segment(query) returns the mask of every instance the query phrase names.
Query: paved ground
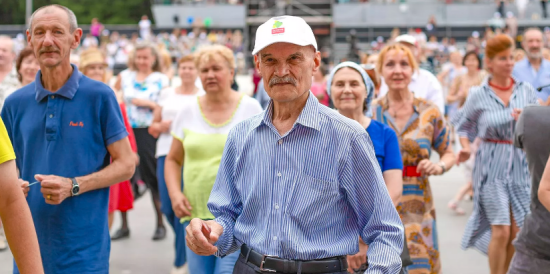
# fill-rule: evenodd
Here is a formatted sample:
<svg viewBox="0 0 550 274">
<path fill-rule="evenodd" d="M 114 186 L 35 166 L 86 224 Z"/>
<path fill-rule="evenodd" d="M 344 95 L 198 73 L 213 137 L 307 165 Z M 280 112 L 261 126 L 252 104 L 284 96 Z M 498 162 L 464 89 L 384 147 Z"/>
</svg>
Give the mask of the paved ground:
<svg viewBox="0 0 550 274">
<path fill-rule="evenodd" d="M 154 230 L 154 215 L 149 194 L 135 202 L 135 209 L 129 213 L 129 217 L 131 232 L 131 239 L 112 243 L 111 262 L 111 274 L 169 274 L 174 254 L 172 246 L 173 238 L 173 233 L 170 232 L 165 240 L 160 242 L 153 242 L 151 238 Z M 442 177 L 433 177 L 431 182 L 437 211 L 439 238 L 443 270 L 443 274 L 488 274 L 487 257 L 474 250 L 464 251 L 460 249 L 460 241 L 469 215 L 472 209 L 472 202 L 462 202 L 463 206 L 467 213 L 466 216 L 455 216 L 447 207 L 447 203 L 454 195 L 464 181 L 461 169 L 456 167 Z M 7 274 L 12 272 L 12 259 L 10 251 L 0 253 L 0 274 Z M 250 77 L 242 76 L 236 78 L 243 91 L 249 93 L 251 90 Z M 118 223 L 114 223 L 114 228 L 119 227 Z"/>
</svg>

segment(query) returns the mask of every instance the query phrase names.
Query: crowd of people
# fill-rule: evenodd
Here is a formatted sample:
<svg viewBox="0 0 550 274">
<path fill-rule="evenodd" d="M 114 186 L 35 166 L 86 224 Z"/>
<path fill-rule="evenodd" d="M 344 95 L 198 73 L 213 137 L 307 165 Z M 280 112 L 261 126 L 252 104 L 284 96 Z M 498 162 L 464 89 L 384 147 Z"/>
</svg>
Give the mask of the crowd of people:
<svg viewBox="0 0 550 274">
<path fill-rule="evenodd" d="M 537 28 L 528 29 L 521 35 L 524 58 L 518 58 L 515 39 L 504 33 L 488 35 L 482 43 L 474 41 L 476 48 L 444 48 L 450 55 L 437 71 L 426 60 L 423 48 L 432 47 L 418 31 L 396 36 L 358 63 L 346 61 L 328 67 L 323 62 L 312 29 L 302 18 L 290 16 L 271 18 L 257 29 L 254 48 L 255 88 L 252 97 L 234 89 L 237 60 L 233 43 L 218 43 L 221 36 L 179 56 L 174 66 L 164 61 L 163 50 L 171 49 L 161 42 L 135 39 L 126 53 L 125 66 L 118 73 L 108 47 L 122 37 L 102 43 L 84 42 L 102 31 L 99 22 L 85 39 L 74 15 L 67 7 L 55 5 L 38 8 L 30 19 L 28 46 L 20 50 L 12 38 L 0 35 L 0 174 L 0 214 L 14 258 L 14 273 L 109 273 L 110 240 L 130 239 L 129 212 L 146 187 L 150 192 L 156 214 L 152 241 L 166 239 L 166 221 L 175 235 L 173 273 L 208 274 L 237 273 L 400 273 L 423 274 L 441 273 L 442 265 L 430 177 L 442 175 L 459 163 L 465 164 L 465 183 L 448 206 L 458 214 L 467 214 L 459 205 L 468 194 L 475 205 L 463 237 L 462 248 L 476 248 L 487 255 L 491 274 L 544 273 L 548 267 L 550 207 L 550 149 L 547 136 L 550 92 L 550 62 L 543 57 L 546 33 Z M 121 212 L 121 228 L 111 229 L 115 212 Z M 0 249 L 8 248 L 1 232 Z M 186 47 L 179 38 L 174 45 Z M 440 156 L 434 163 L 433 150 Z"/>
</svg>

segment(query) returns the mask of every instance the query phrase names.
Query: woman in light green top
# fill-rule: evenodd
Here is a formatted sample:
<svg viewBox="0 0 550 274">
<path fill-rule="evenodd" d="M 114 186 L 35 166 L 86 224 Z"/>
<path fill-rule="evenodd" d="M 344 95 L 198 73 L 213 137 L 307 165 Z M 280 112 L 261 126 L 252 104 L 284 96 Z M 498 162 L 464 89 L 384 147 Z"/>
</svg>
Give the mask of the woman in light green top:
<svg viewBox="0 0 550 274">
<path fill-rule="evenodd" d="M 181 217 L 185 227 L 192 218 L 200 218 L 206 220 L 215 219 L 206 206 L 217 174 L 227 136 L 231 128 L 240 122 L 262 112 L 262 108 L 257 101 L 245 95 L 230 89 L 233 79 L 235 63 L 232 51 L 224 46 L 208 46 L 196 53 L 195 62 L 205 91 L 204 95 L 184 105 L 172 123 L 171 133 L 175 137 L 165 161 L 165 179 L 174 211 L 177 217 Z M 232 273 L 235 262 L 238 257 L 238 252 L 220 259 L 213 256 L 199 256 L 187 248 L 187 258 L 190 274 L 217 274 Z M 183 194 L 180 187 L 182 166 L 185 185 Z"/>
</svg>

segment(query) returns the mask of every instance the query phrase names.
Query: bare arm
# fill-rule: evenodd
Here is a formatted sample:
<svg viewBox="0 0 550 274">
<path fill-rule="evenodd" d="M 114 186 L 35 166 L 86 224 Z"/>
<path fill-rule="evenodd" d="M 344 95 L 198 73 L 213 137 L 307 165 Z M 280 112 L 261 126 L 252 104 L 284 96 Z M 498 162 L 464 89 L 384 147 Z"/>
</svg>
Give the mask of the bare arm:
<svg viewBox="0 0 550 274">
<path fill-rule="evenodd" d="M 457 76 L 453 81 L 449 90 L 449 91 L 448 95 L 446 99 L 448 103 L 452 103 L 458 100 L 459 98 L 459 91 L 460 87 L 459 82 L 460 81 L 459 78 L 463 76 Z"/>
<path fill-rule="evenodd" d="M 2 220 L 6 234 L 7 239 L 20 272 L 24 274 L 44 273 L 36 232 L 28 205 L 22 192 L 18 179 L 15 162 L 16 161 L 13 160 L 0 164 L 0 194 L 0 216 Z"/>
<path fill-rule="evenodd" d="M 177 217 L 181 218 L 187 216 L 191 216 L 191 206 L 184 194 L 182 193 L 181 184 L 182 170 L 184 155 L 184 149 L 181 140 L 174 138 L 169 152 L 165 161 L 165 181 L 172 204 L 173 209 Z"/>
<path fill-rule="evenodd" d="M 393 203 L 395 207 L 396 206 L 398 205 L 402 196 L 403 186 L 403 182 L 402 178 L 403 174 L 401 170 L 394 169 L 396 170 L 387 170 L 383 172 L 383 177 L 387 188 Z"/>
<path fill-rule="evenodd" d="M 550 157 L 547 163 L 543 174 L 541 180 L 538 191 L 538 197 L 540 201 L 544 206 L 546 209 L 550 211 Z"/>
<path fill-rule="evenodd" d="M 76 178 L 80 188 L 79 194 L 110 186 L 117 183 L 130 179 L 135 171 L 135 157 L 127 137 L 110 144 L 107 149 L 112 159 L 112 163 L 100 171 L 84 176 Z M 71 197 L 72 184 L 71 179 L 53 175 L 35 175 L 35 177 L 41 184 L 41 191 L 47 204 L 61 204 L 66 198 Z"/>
<path fill-rule="evenodd" d="M 162 117 L 161 115 L 162 109 L 159 105 L 159 107 L 155 108 L 153 112 L 153 121 L 148 130 L 149 134 L 156 138 L 163 132 L 165 132 L 169 131 L 169 127 L 165 129 L 162 128 L 162 121 L 161 123 Z"/>
<path fill-rule="evenodd" d="M 115 82 L 114 86 L 114 90 L 117 91 L 121 91 L 121 77 L 120 72 L 117 76 L 116 82 Z"/>
</svg>

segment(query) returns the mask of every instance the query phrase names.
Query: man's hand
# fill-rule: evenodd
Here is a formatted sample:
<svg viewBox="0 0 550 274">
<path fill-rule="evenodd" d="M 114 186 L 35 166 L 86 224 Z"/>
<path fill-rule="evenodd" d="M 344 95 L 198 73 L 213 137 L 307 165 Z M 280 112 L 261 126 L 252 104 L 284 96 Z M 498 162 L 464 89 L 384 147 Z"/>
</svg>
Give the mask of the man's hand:
<svg viewBox="0 0 550 274">
<path fill-rule="evenodd" d="M 25 181 L 21 179 L 18 180 L 20 181 L 18 181 L 21 187 L 26 198 L 28 197 L 28 193 L 30 189 L 29 184 L 29 182 L 27 181 Z"/>
<path fill-rule="evenodd" d="M 361 266 L 367 263 L 367 257 L 368 245 L 364 244 L 362 240 L 360 240 L 359 245 L 359 251 L 357 254 L 353 255 L 348 255 L 347 258 L 348 266 L 348 270 L 346 270 L 350 273 L 354 273 L 361 268 Z"/>
<path fill-rule="evenodd" d="M 72 196 L 72 181 L 68 178 L 52 175 L 36 175 L 35 178 L 37 181 L 41 183 L 41 191 L 45 200 L 47 204 L 56 205 L 60 204 L 67 198 Z"/>
<path fill-rule="evenodd" d="M 178 192 L 171 197 L 171 201 L 173 209 L 175 214 L 178 218 L 182 218 L 187 216 L 191 216 L 191 212 L 192 208 L 189 202 L 183 193 L 179 192 Z"/>
<path fill-rule="evenodd" d="M 217 252 L 218 248 L 214 246 L 223 232 L 223 227 L 219 224 L 212 220 L 208 221 L 204 221 L 195 217 L 186 228 L 186 242 L 188 247 L 195 253 L 202 256 L 209 256 L 213 255 Z"/>
</svg>

